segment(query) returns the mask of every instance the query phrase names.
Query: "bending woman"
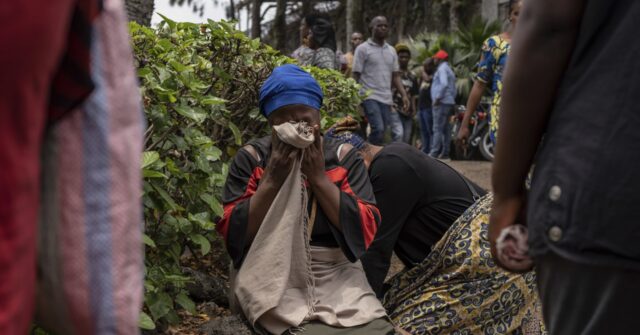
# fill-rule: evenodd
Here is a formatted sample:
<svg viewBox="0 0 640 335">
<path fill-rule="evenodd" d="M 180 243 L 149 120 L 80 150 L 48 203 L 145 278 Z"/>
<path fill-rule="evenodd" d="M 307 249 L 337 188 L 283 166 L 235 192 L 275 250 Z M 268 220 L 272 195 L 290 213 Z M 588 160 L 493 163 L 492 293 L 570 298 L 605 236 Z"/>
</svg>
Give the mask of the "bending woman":
<svg viewBox="0 0 640 335">
<path fill-rule="evenodd" d="M 391 254 L 393 250 L 407 268 L 390 280 L 382 302 L 396 325 L 412 334 L 514 334 L 539 334 L 544 332 L 541 322 L 534 273 L 512 274 L 497 267 L 492 260 L 487 237 L 488 219 L 492 196 L 445 164 L 406 144 L 394 143 L 381 147 L 368 144 L 348 130 L 357 128 L 357 122 L 350 120 L 341 123 L 325 135 L 351 144 L 358 150 L 368 167 L 370 179 L 383 220 L 373 242 L 361 260 L 370 282 L 379 295 L 383 294 L 382 285 L 389 268 Z"/>
</svg>

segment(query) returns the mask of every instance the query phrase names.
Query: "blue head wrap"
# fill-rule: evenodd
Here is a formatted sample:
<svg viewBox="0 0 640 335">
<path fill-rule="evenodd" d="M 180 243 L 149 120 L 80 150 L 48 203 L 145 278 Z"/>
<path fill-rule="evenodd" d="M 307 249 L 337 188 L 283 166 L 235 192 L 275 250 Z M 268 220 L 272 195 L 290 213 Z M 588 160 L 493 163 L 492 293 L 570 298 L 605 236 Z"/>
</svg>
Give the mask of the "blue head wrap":
<svg viewBox="0 0 640 335">
<path fill-rule="evenodd" d="M 285 64 L 274 69 L 273 73 L 269 76 L 262 86 L 260 90 L 259 104 L 261 113 L 266 117 L 279 108 L 287 105 L 300 104 L 308 106 L 318 110 L 321 108 L 323 96 L 322 90 L 316 80 L 308 73 L 296 65 L 290 64 Z"/>
</svg>

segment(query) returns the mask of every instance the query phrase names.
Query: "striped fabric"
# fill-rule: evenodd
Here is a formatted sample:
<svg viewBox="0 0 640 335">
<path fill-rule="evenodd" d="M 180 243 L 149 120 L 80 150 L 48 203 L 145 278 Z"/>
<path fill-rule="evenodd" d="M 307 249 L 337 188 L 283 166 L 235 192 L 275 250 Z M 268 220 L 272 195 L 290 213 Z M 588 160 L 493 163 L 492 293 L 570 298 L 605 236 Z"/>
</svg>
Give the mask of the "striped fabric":
<svg viewBox="0 0 640 335">
<path fill-rule="evenodd" d="M 91 77 L 96 88 L 83 105 L 59 121 L 48 132 L 43 155 L 43 205 L 41 211 L 39 247 L 37 324 L 59 334 L 137 334 L 139 312 L 142 304 L 143 286 L 143 252 L 141 238 L 142 227 L 140 162 L 142 149 L 143 121 L 140 99 L 126 27 L 126 18 L 120 0 L 106 0 L 101 14 L 94 22 L 91 38 Z"/>
<path fill-rule="evenodd" d="M 77 108 L 79 103 L 83 101 L 94 89 L 90 66 L 93 22 L 100 13 L 103 6 L 103 0 L 76 0 L 71 18 L 66 48 L 59 67 L 53 79 L 49 107 L 49 116 L 51 120 L 58 120 L 66 113 Z"/>
</svg>

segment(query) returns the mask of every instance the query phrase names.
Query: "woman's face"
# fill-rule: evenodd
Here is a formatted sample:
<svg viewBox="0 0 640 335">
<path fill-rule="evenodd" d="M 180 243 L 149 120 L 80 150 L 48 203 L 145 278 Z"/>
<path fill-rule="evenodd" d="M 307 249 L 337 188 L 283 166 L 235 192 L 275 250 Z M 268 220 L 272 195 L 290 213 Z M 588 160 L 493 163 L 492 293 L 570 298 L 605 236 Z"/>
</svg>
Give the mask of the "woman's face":
<svg viewBox="0 0 640 335">
<path fill-rule="evenodd" d="M 513 6 L 510 13 L 510 17 L 509 19 L 511 24 L 515 29 L 522 5 L 522 0 L 519 1 L 516 1 Z"/>
<path fill-rule="evenodd" d="M 319 111 L 315 109 L 305 105 L 295 104 L 297 105 L 290 105 L 284 106 L 274 111 L 269 117 L 269 123 L 273 126 L 292 121 L 296 122 L 300 122 L 302 121 L 307 122 L 308 125 L 312 127 L 316 125 L 320 125 L 320 115 Z"/>
</svg>

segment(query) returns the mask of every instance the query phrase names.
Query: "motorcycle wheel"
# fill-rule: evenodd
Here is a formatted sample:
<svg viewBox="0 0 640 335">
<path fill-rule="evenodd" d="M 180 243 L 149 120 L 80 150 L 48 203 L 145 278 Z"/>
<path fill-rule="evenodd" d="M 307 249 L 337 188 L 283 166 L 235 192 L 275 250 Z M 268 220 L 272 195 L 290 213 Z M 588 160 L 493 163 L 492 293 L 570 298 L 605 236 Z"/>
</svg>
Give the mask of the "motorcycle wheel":
<svg viewBox="0 0 640 335">
<path fill-rule="evenodd" d="M 494 145 L 492 139 L 491 141 L 490 132 L 488 128 L 487 129 L 483 135 L 481 142 L 479 146 L 480 152 L 484 159 L 488 160 L 489 161 L 493 161 L 494 157 Z"/>
</svg>

